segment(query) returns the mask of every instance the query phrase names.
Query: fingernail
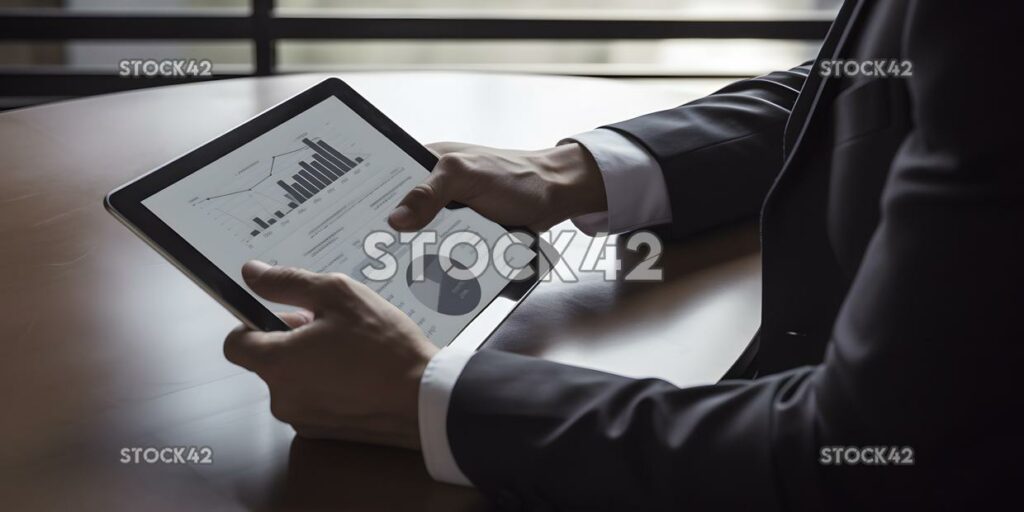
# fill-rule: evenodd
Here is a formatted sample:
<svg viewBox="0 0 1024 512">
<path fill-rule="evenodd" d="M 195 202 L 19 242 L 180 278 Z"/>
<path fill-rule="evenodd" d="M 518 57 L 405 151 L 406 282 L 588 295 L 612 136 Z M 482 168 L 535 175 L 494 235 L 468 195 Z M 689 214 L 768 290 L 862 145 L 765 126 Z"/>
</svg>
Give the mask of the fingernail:
<svg viewBox="0 0 1024 512">
<path fill-rule="evenodd" d="M 413 212 L 408 206 L 400 205 L 392 211 L 388 218 L 389 223 L 396 228 L 401 228 L 410 225 L 413 219 Z"/>
<path fill-rule="evenodd" d="M 271 268 L 271 265 L 259 260 L 250 260 L 245 263 L 242 268 L 242 274 L 244 279 L 250 279 L 258 276 L 267 270 Z"/>
</svg>

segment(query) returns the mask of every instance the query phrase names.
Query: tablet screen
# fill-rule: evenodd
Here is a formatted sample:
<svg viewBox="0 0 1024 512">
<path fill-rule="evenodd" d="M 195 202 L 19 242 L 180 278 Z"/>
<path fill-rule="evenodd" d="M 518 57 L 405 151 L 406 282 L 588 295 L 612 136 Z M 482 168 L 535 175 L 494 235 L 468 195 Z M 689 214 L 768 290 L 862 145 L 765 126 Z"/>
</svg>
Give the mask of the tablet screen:
<svg viewBox="0 0 1024 512">
<path fill-rule="evenodd" d="M 250 259 L 322 272 L 342 272 L 365 283 L 416 321 L 430 339 L 439 346 L 448 344 L 508 283 L 507 270 L 499 271 L 488 254 L 486 266 L 477 265 L 483 246 L 460 243 L 445 250 L 441 242 L 472 232 L 492 248 L 508 231 L 468 209 L 444 210 L 424 231 L 436 234 L 436 241 L 417 251 L 413 243 L 403 242 L 385 219 L 407 192 L 426 178 L 430 172 L 336 97 L 332 96 L 146 199 L 141 203 L 247 291 L 239 269 Z M 519 244 L 503 253 L 505 267 L 523 268 L 534 256 L 532 251 Z M 390 270 L 379 254 L 366 249 L 368 235 L 395 260 Z M 290 308 L 259 299 L 272 312 Z"/>
</svg>

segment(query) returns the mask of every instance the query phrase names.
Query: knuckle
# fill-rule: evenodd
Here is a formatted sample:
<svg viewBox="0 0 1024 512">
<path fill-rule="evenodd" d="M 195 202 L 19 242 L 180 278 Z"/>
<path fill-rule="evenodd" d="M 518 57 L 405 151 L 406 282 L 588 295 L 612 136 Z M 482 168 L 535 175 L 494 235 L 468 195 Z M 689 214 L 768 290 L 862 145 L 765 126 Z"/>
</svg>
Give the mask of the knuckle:
<svg viewBox="0 0 1024 512">
<path fill-rule="evenodd" d="M 287 352 L 282 343 L 266 339 L 266 335 L 262 333 L 249 331 L 244 331 L 237 334 L 233 332 L 226 338 L 223 348 L 225 358 L 230 362 L 254 372 L 265 380 L 273 380 L 279 373 L 278 369 Z"/>
<path fill-rule="evenodd" d="M 472 170 L 472 163 L 469 155 L 461 153 L 450 153 L 442 156 L 439 160 L 439 167 L 445 171 L 453 173 L 463 173 Z"/>
<path fill-rule="evenodd" d="M 354 281 L 348 275 L 340 273 L 331 273 L 326 276 L 325 282 L 330 291 L 336 294 L 349 295 L 353 290 Z"/>
<path fill-rule="evenodd" d="M 266 271 L 259 275 L 252 284 L 257 287 L 265 289 L 271 289 L 276 288 L 291 282 L 298 276 L 298 270 L 292 267 L 278 267 Z"/>
<path fill-rule="evenodd" d="M 232 333 L 226 337 L 223 347 L 223 353 L 225 358 L 230 362 L 235 364 L 239 364 L 238 353 L 239 349 L 237 336 Z"/>
<path fill-rule="evenodd" d="M 273 277 L 277 280 L 282 281 L 293 281 L 301 278 L 302 274 L 301 270 L 295 267 L 281 267 L 279 271 L 275 273 Z"/>
<path fill-rule="evenodd" d="M 253 348 L 247 342 L 246 337 L 250 333 L 242 328 L 235 328 L 225 339 L 223 347 L 223 352 L 226 359 L 230 362 L 237 365 L 246 367 L 251 366 Z"/>
<path fill-rule="evenodd" d="M 436 192 L 433 186 L 428 183 L 420 183 L 415 186 L 408 192 L 407 197 L 413 200 L 417 200 L 421 201 L 425 200 L 429 200 L 435 196 Z"/>
<path fill-rule="evenodd" d="M 295 412 L 294 408 L 289 401 L 284 399 L 278 394 L 276 395 L 271 393 L 270 410 L 272 416 L 280 421 L 287 423 L 291 423 L 295 418 L 294 414 Z"/>
<path fill-rule="evenodd" d="M 271 406 L 271 413 L 274 418 L 282 422 L 289 423 L 289 418 L 286 412 L 286 407 L 272 403 Z"/>
<path fill-rule="evenodd" d="M 438 158 L 438 162 L 437 167 L 444 169 L 447 169 L 455 165 L 459 158 L 456 153 L 447 153 L 442 155 Z"/>
</svg>

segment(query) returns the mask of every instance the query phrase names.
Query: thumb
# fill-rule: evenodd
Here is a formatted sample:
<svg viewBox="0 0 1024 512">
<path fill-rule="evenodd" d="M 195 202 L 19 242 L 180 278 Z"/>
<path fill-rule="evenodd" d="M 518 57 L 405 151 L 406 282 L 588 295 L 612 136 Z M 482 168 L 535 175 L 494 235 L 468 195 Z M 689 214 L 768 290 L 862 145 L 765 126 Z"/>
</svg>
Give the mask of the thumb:
<svg viewBox="0 0 1024 512">
<path fill-rule="evenodd" d="M 446 205 L 454 201 L 465 202 L 468 189 L 469 173 L 473 173 L 465 156 L 458 154 L 447 154 L 442 156 L 426 180 L 414 187 L 398 204 L 387 220 L 392 227 L 400 231 L 415 231 L 429 224 Z"/>
<path fill-rule="evenodd" d="M 296 268 L 271 266 L 261 261 L 253 260 L 242 266 L 242 277 L 251 290 L 261 297 L 270 301 L 282 304 L 293 305 L 317 313 L 323 311 L 327 304 L 323 275 Z"/>
</svg>

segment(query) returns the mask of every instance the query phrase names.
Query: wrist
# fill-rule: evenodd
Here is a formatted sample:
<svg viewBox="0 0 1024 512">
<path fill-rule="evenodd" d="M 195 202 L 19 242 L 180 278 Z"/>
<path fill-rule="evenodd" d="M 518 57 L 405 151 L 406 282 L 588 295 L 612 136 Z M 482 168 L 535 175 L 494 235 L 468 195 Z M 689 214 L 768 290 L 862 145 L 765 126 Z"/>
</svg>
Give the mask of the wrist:
<svg viewBox="0 0 1024 512">
<path fill-rule="evenodd" d="M 550 170 L 547 177 L 549 188 L 549 196 L 553 210 L 558 214 L 559 221 L 583 215 L 607 210 L 607 197 L 604 181 L 599 168 L 595 160 L 582 144 L 572 141 L 544 151 L 547 165 L 541 166 Z"/>
</svg>

